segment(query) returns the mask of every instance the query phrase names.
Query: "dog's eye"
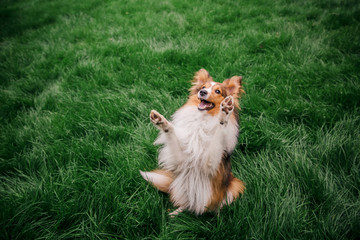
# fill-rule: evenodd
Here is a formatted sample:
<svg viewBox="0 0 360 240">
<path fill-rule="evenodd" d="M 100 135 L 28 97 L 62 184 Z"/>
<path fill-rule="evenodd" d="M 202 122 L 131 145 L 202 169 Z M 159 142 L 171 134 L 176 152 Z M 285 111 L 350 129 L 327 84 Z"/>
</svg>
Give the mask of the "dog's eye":
<svg viewBox="0 0 360 240">
<path fill-rule="evenodd" d="M 215 93 L 220 94 L 220 90 L 215 90 Z"/>
<path fill-rule="evenodd" d="M 201 88 L 204 89 L 206 87 L 204 86 Z"/>
</svg>

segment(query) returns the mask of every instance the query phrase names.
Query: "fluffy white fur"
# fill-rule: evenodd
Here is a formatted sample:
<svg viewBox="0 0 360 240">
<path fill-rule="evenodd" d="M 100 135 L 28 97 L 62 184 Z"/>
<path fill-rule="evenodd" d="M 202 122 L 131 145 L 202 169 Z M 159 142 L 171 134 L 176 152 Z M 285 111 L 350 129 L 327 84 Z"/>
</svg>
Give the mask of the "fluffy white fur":
<svg viewBox="0 0 360 240">
<path fill-rule="evenodd" d="M 164 144 L 159 153 L 159 164 L 163 169 L 168 170 L 174 173 L 174 181 L 170 184 L 170 189 L 174 203 L 182 209 L 187 209 L 201 215 L 206 210 L 205 207 L 208 203 L 212 195 L 211 180 L 219 166 L 224 151 L 231 153 L 234 149 L 237 141 L 238 129 L 238 125 L 236 121 L 232 119 L 228 120 L 231 113 L 226 114 L 221 110 L 217 116 L 212 116 L 204 111 L 199 111 L 196 106 L 184 106 L 174 114 L 171 122 L 167 122 L 165 118 L 158 138 L 154 144 Z M 142 174 L 144 178 L 146 177 L 154 179 L 154 176 L 145 176 Z"/>
</svg>

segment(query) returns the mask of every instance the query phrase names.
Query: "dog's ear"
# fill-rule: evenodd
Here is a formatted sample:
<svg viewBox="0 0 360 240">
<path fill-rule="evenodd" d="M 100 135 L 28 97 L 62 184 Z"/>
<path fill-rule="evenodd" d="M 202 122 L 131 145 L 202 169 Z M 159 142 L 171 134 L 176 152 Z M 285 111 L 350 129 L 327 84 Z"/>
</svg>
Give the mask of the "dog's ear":
<svg viewBox="0 0 360 240">
<path fill-rule="evenodd" d="M 229 79 L 225 80 L 223 83 L 226 89 L 227 89 L 228 95 L 232 95 L 233 97 L 237 98 L 243 94 L 244 92 L 244 90 L 242 88 L 242 76 L 234 76 Z"/>
<path fill-rule="evenodd" d="M 195 73 L 194 79 L 192 81 L 193 85 L 202 84 L 203 84 L 208 81 L 212 81 L 212 78 L 208 72 L 204 69 L 200 69 L 199 71 Z"/>
<path fill-rule="evenodd" d="M 193 94 L 197 94 L 197 93 L 200 89 L 200 87 L 206 83 L 208 81 L 213 81 L 213 80 L 209 73 L 204 69 L 200 69 L 199 71 L 195 73 L 193 80 L 191 81 L 192 85 L 191 89 L 190 90 L 191 95 Z"/>
</svg>

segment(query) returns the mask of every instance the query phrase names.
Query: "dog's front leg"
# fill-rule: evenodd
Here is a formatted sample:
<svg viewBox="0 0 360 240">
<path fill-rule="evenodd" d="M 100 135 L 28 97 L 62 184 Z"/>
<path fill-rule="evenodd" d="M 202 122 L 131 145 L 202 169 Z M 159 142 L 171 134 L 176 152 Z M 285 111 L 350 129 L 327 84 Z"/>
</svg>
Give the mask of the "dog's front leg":
<svg viewBox="0 0 360 240">
<path fill-rule="evenodd" d="M 169 161 L 172 161 L 167 163 L 171 168 L 175 168 L 176 170 L 177 165 L 181 162 L 181 158 L 182 154 L 181 146 L 175 132 L 175 130 L 172 124 L 166 118 L 156 111 L 152 110 L 150 114 L 150 119 L 153 124 L 160 130 L 164 132 L 165 133 L 163 133 L 167 140 L 166 143 L 170 148 L 171 150 L 171 154 L 174 158 Z"/>
<path fill-rule="evenodd" d="M 220 107 L 219 118 L 220 124 L 226 126 L 231 115 L 234 109 L 234 99 L 232 96 L 228 96 L 221 102 Z"/>
<path fill-rule="evenodd" d="M 209 145 L 209 149 L 206 153 L 206 164 L 203 165 L 205 173 L 209 176 L 214 176 L 217 170 L 222 158 L 223 152 L 223 141 L 220 139 L 223 139 L 223 131 L 222 127 L 218 126 L 215 130 L 214 134 Z"/>
<path fill-rule="evenodd" d="M 224 133 L 224 129 L 227 125 L 230 117 L 234 109 L 234 100 L 232 96 L 228 96 L 221 102 L 219 116 L 219 122 L 221 126 L 217 127 L 215 131 L 209 147 L 209 154 L 207 157 L 207 161 L 204 167 L 207 174 L 211 176 L 215 174 L 218 167 L 223 156 L 224 147 L 223 145 Z M 220 143 L 219 141 L 220 138 Z"/>
<path fill-rule="evenodd" d="M 169 121 L 163 116 L 155 110 L 152 110 L 150 113 L 150 119 L 153 124 L 160 130 L 165 131 L 163 132 L 168 132 L 173 130 L 173 127 Z"/>
</svg>

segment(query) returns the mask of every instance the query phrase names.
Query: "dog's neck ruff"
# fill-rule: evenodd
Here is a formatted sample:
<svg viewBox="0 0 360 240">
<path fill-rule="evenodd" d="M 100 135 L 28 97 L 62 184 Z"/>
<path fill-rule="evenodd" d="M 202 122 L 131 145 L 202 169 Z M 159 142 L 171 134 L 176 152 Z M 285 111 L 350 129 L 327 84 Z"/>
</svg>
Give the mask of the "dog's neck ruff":
<svg viewBox="0 0 360 240">
<path fill-rule="evenodd" d="M 218 131 L 225 126 L 220 125 L 218 116 L 213 116 L 204 111 L 199 111 L 196 106 L 185 106 L 177 111 L 173 116 L 172 123 L 182 151 L 178 153 L 175 153 L 172 146 L 168 144 L 167 134 L 162 132 L 159 136 L 155 143 L 158 144 L 165 144 L 159 153 L 159 164 L 165 169 L 172 171 L 175 176 L 174 180 L 170 187 L 171 197 L 174 204 L 200 214 L 204 212 L 212 193 L 210 180 L 213 173 L 209 169 L 217 169 L 220 163 L 224 151 L 232 152 L 235 147 L 237 139 L 238 127 L 236 122 L 231 122 L 225 127 L 225 131 Z M 181 157 L 179 162 L 173 160 L 177 156 Z"/>
</svg>

